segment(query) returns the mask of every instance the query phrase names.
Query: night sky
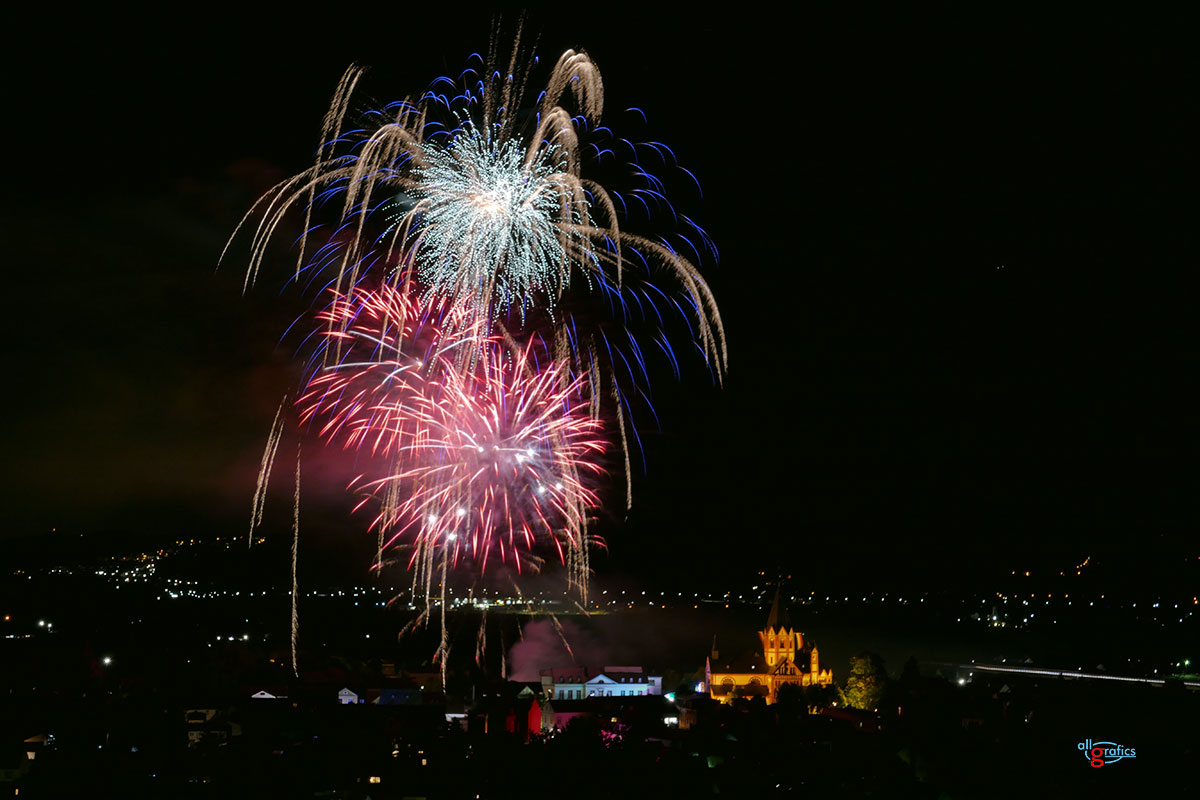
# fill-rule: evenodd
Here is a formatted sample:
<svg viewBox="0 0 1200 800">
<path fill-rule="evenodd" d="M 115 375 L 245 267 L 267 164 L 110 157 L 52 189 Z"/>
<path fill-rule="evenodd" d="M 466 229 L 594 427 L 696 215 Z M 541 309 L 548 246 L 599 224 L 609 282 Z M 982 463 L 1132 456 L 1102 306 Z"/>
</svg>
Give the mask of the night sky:
<svg viewBox="0 0 1200 800">
<path fill-rule="evenodd" d="M 570 46 L 590 53 L 606 81 L 606 123 L 622 134 L 636 104 L 649 119 L 629 132 L 668 143 L 705 191 L 678 200 L 718 243 L 721 263 L 704 263 L 729 335 L 730 371 L 721 390 L 695 360 L 677 385 L 665 375 L 653 385 L 660 425 L 641 419 L 647 468 L 636 476 L 631 513 L 614 490 L 603 525 L 612 556 L 593 562 L 599 573 L 644 575 L 784 566 L 803 575 L 972 576 L 1028 563 L 1072 565 L 1088 554 L 1130 563 L 1150 577 L 1157 559 L 1195 558 L 1195 301 L 1194 136 L 1185 141 L 1194 107 L 1181 19 L 930 14 L 841 18 L 807 15 L 742 18 L 582 6 L 568 17 L 532 14 L 526 28 L 544 62 Z M 284 330 L 305 305 L 285 286 L 286 252 L 252 293 L 241 295 L 245 239 L 218 271 L 219 252 L 243 212 L 269 184 L 308 166 L 332 88 L 350 62 L 371 65 L 360 100 L 382 103 L 421 91 L 438 74 L 457 74 L 472 51 L 485 51 L 493 23 L 489 14 L 407 12 L 393 5 L 341 7 L 326 18 L 233 14 L 185 20 L 57 18 L 9 28 L 4 221 L 6 300 L 4 536 L 164 532 L 243 533 L 263 445 L 278 399 L 299 377 Z M 306 489 L 307 526 L 332 554 L 341 540 L 361 540 L 366 520 L 348 517 L 337 464 L 314 461 Z M 288 529 L 287 496 L 269 507 L 268 534 Z"/>
</svg>

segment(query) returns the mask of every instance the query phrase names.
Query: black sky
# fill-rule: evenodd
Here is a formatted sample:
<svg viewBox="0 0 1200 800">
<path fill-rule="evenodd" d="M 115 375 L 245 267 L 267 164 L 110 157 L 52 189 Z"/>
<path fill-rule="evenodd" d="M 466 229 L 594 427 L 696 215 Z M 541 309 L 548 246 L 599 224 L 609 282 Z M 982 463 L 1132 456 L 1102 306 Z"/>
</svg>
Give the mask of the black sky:
<svg viewBox="0 0 1200 800">
<path fill-rule="evenodd" d="M 648 114 L 647 136 L 668 143 L 704 186 L 704 197 L 683 200 L 720 247 L 721 262 L 705 264 L 728 328 L 731 371 L 720 391 L 694 362 L 681 384 L 655 383 L 661 431 L 645 421 L 648 471 L 636 477 L 634 509 L 609 520 L 610 571 L 653 574 L 664 565 L 713 570 L 782 562 L 797 570 L 971 574 L 1022 559 L 1066 562 L 1088 553 L 1182 555 L 1194 541 L 1195 337 L 1194 141 L 1186 139 L 1194 109 L 1181 19 L 1007 12 L 752 16 L 581 7 L 577 13 L 529 16 L 544 61 L 569 46 L 588 50 L 606 79 L 606 122 L 617 128 L 632 104 Z M 370 64 L 364 97 L 384 102 L 418 91 L 487 46 L 492 15 L 352 5 L 325 18 L 241 13 L 180 20 L 41 19 L 11 31 L 3 230 L 8 269 L 5 533 L 242 530 L 274 404 L 297 377 L 279 335 L 301 307 L 276 273 L 242 298 L 240 262 L 213 271 L 223 243 L 253 198 L 273 180 L 307 167 L 330 93 L 348 63 Z M 342 489 L 316 464 L 312 503 L 337 508 Z M 324 537 L 356 536 L 362 522 L 329 513 Z"/>
</svg>

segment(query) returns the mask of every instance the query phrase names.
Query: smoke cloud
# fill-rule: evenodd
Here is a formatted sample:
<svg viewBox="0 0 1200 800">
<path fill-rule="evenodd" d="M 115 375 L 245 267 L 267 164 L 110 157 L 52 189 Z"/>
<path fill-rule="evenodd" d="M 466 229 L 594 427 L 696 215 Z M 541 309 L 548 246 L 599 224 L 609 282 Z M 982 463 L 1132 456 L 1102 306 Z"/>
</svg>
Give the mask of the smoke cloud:
<svg viewBox="0 0 1200 800">
<path fill-rule="evenodd" d="M 539 619 L 527 623 L 522 630 L 522 638 L 509 650 L 510 679 L 520 681 L 539 681 L 540 670 L 556 667 L 579 666 L 601 667 L 611 664 L 624 663 L 617 659 L 626 655 L 606 641 L 598 631 L 585 628 L 569 619 L 557 623 L 551 619 Z"/>
</svg>

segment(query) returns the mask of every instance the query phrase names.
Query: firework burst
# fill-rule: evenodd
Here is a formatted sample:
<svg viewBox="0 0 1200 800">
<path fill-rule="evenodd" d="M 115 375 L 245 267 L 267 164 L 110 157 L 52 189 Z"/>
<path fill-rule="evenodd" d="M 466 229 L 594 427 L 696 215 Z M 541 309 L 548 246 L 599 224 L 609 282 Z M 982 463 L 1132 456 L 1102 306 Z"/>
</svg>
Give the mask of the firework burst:
<svg viewBox="0 0 1200 800">
<path fill-rule="evenodd" d="M 605 450 L 600 421 L 592 414 L 580 379 L 571 380 L 564 366 L 549 359 L 535 339 L 520 349 L 493 337 L 443 334 L 444 307 L 432 308 L 386 285 L 377 290 L 356 289 L 346 296 L 336 295 L 319 317 L 325 323 L 324 340 L 313 360 L 318 364 L 298 402 L 300 421 L 314 426 L 323 439 L 376 456 L 372 470 L 355 484 L 380 509 L 374 521 L 381 551 L 396 544 L 411 548 L 410 565 L 429 566 L 435 552 L 477 564 L 481 572 L 493 558 L 521 569 L 539 563 L 538 550 L 547 549 L 574 568 L 586 563 L 588 517 L 599 506 L 594 484 L 603 471 L 597 462 Z M 334 349 L 340 353 L 334 363 L 325 363 Z M 427 582 L 429 569 L 416 570 Z M 585 583 L 585 576 L 576 575 L 572 582 Z"/>
<path fill-rule="evenodd" d="M 433 557 L 439 552 L 453 564 L 467 558 L 482 572 L 491 559 L 511 564 L 518 570 L 540 564 L 539 550 L 548 550 L 573 568 L 573 582 L 586 585 L 586 554 L 589 546 L 588 519 L 599 505 L 594 486 L 602 471 L 597 461 L 605 449 L 599 422 L 591 417 L 578 380 L 569 381 L 561 364 L 537 365 L 528 348 L 513 356 L 481 362 L 466 372 L 445 361 L 439 365 L 440 376 L 423 383 L 418 393 L 411 384 L 397 399 L 382 399 L 378 407 L 396 421 L 394 468 L 383 477 L 364 481 L 361 486 L 381 507 L 373 524 L 386 532 L 384 546 L 403 545 L 411 548 L 410 564 L 428 581 Z"/>
<path fill-rule="evenodd" d="M 552 308 L 567 285 L 572 272 L 580 269 L 587 250 L 580 230 L 589 222 L 587 205 L 579 201 L 562 172 L 566 160 L 559 149 L 550 145 L 528 155 L 513 141 L 499 141 L 465 123 L 447 147 L 431 141 L 422 145 L 423 165 L 414 170 L 414 194 L 421 199 L 410 211 L 399 216 L 397 224 L 413 232 L 411 245 L 418 279 L 430 295 L 449 298 L 469 316 L 506 318 L 517 312 L 523 321 L 530 307 Z"/>
<path fill-rule="evenodd" d="M 316 318 L 325 324 L 322 338 L 310 361 L 312 368 L 303 393 L 297 402 L 301 424 L 316 423 L 319 436 L 347 448 L 367 450 L 373 455 L 394 456 L 403 444 L 405 432 L 409 430 L 411 401 L 428 393 L 430 377 L 450 365 L 457 369 L 471 369 L 495 342 L 475 334 L 478 327 L 455 323 L 456 335 L 445 336 L 442 329 L 448 316 L 444 304 L 427 304 L 386 284 L 376 290 L 356 289 L 345 295 L 331 292 L 331 300 Z"/>
<path fill-rule="evenodd" d="M 255 284 L 272 240 L 292 213 L 304 214 L 294 280 L 329 291 L 296 404 L 300 423 L 331 445 L 357 450 L 365 469 L 352 485 L 372 511 L 380 567 L 385 549 L 405 549 L 417 592 L 430 599 L 435 571 L 441 575 L 443 641 L 438 655 L 446 655 L 445 594 L 448 569 L 466 563 L 480 574 L 494 562 L 528 570 L 551 556 L 564 563 L 586 606 L 590 535 L 607 448 L 603 421 L 610 421 L 624 453 L 627 505 L 630 501 L 631 398 L 649 398 L 647 351 L 660 350 L 677 376 L 680 364 L 666 331 L 684 329 L 718 382 L 726 369 L 725 333 L 712 292 L 694 264 L 716 251 L 700 227 L 672 207 L 646 159 L 689 175 L 660 143 L 633 144 L 600 124 L 605 92 L 598 68 L 586 53 L 567 50 L 553 65 L 544 89 L 527 102 L 535 59 L 524 56 L 518 34 L 509 58 L 473 56 L 458 79 L 438 78 L 427 91 L 351 120 L 352 97 L 365 70 L 351 66 L 336 89 L 313 166 L 272 188 L 247 214 L 233 236 L 255 218 L 245 287 Z M 262 515 L 261 500 L 282 428 L 279 414 L 267 445 L 251 520 L 251 536 Z M 626 185 L 608 190 L 600 178 L 623 167 Z M 655 233 L 634 233 L 644 223 Z"/>
<path fill-rule="evenodd" d="M 530 106 L 524 100 L 533 60 L 521 67 L 519 40 L 506 64 L 493 52 L 486 67 L 481 59 L 456 79 L 440 78 L 423 94 L 366 114 L 361 126 L 347 132 L 351 97 L 364 71 L 354 66 L 343 76 L 327 118 L 315 165 L 267 192 L 243 222 L 262 212 L 253 240 L 247 286 L 256 280 L 270 240 L 292 208 L 306 209 L 296 272 L 333 271 L 324 281 L 344 293 L 373 271 L 405 293 L 451 301 L 468 324 L 480 322 L 482 335 L 500 335 L 526 327 L 526 316 L 534 309 L 548 322 L 537 331 L 574 376 L 583 376 L 594 404 L 609 403 L 614 392 L 623 397 L 633 384 L 646 393 L 642 353 L 632 336 L 604 336 L 590 317 L 557 312 L 568 293 L 596 294 L 595 302 L 569 305 L 612 309 L 653 319 L 682 315 L 712 373 L 720 380 L 728 358 L 723 327 L 713 294 L 687 253 L 716 252 L 702 230 L 667 202 L 664 183 L 640 162 L 651 157 L 682 173 L 669 149 L 657 142 L 640 146 L 618 137 L 598 123 L 603 109 L 603 83 L 595 64 L 584 52 L 566 51 L 554 65 L 545 88 Z M 623 193 L 609 191 L 586 171 L 625 159 L 637 185 Z M 674 236 L 643 236 L 628 230 L 632 222 L 657 214 L 683 226 Z M 332 224 L 315 224 L 319 208 L 332 204 L 339 210 Z M 664 348 L 673 370 L 679 365 L 668 343 Z M 622 399 L 613 412 L 624 416 L 629 404 Z"/>
</svg>

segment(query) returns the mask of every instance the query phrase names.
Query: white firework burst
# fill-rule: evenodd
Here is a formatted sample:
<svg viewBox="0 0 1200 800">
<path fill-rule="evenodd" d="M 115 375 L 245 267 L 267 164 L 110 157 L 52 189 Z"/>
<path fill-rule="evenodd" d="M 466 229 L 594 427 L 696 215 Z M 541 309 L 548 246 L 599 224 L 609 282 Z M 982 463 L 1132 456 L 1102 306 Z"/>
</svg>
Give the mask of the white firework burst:
<svg viewBox="0 0 1200 800">
<path fill-rule="evenodd" d="M 546 144 L 530 153 L 517 140 L 499 141 L 466 123 L 448 144 L 423 143 L 421 165 L 414 172 L 418 202 L 408 214 L 414 237 L 418 277 L 431 293 L 445 297 L 477 318 L 502 317 L 516 309 L 523 318 L 530 307 L 552 308 L 587 249 L 579 229 L 590 222 L 586 204 L 582 203 L 565 169 L 566 157 L 554 144 Z"/>
</svg>

